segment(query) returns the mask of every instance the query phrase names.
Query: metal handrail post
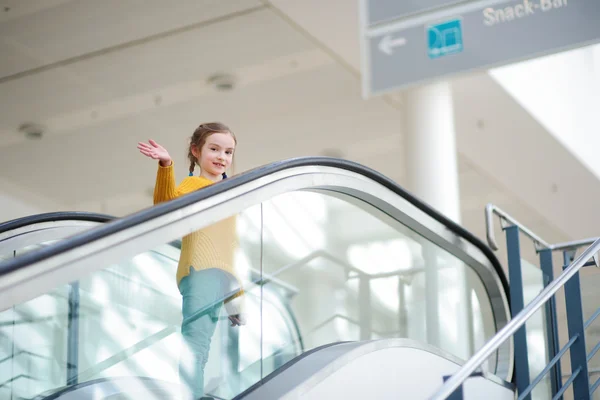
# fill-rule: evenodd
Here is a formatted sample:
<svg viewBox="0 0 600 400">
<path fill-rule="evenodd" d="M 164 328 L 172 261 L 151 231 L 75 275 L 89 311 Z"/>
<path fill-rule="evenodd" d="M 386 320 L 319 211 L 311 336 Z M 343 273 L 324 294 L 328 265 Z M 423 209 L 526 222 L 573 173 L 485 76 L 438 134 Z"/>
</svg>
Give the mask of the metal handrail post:
<svg viewBox="0 0 600 400">
<path fill-rule="evenodd" d="M 558 324 L 556 309 L 556 302 L 554 296 L 546 303 L 546 316 L 545 321 L 546 328 L 548 359 L 551 360 L 557 355 L 560 350 L 558 331 Z M 539 253 L 540 265 L 543 275 L 544 282 L 543 283 L 545 288 L 554 278 L 552 254 L 552 249 L 544 249 Z M 562 385 L 562 377 L 560 359 L 550 373 L 552 392 L 552 396 L 556 396 Z"/>
<path fill-rule="evenodd" d="M 569 339 L 577 337 L 570 350 L 571 368 L 572 373 L 579 369 L 580 372 L 573 381 L 573 395 L 575 399 L 590 400 L 587 354 L 585 339 L 584 322 L 582 306 L 579 272 L 577 272 L 571 279 L 566 282 L 564 290 L 565 294 L 566 313 L 569 336 Z M 568 250 L 563 253 L 564 261 L 564 268 L 568 267 L 574 257 L 575 252 L 572 250 Z"/>
<path fill-rule="evenodd" d="M 514 315 L 522 311 L 525 306 L 521 256 L 520 251 L 520 228 L 515 225 L 505 228 L 506 234 L 510 286 L 511 312 Z M 514 350 L 515 374 L 517 385 L 517 390 L 521 393 L 530 385 L 530 377 L 526 328 L 524 323 L 514 335 Z M 527 396 L 524 400 L 529 400 L 531 396 Z"/>
</svg>

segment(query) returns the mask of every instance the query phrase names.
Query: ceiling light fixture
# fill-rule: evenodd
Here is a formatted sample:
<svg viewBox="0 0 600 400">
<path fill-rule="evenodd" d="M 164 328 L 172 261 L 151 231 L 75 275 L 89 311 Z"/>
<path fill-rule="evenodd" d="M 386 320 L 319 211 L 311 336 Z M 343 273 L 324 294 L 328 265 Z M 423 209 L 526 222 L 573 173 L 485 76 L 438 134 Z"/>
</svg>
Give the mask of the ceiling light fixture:
<svg viewBox="0 0 600 400">
<path fill-rule="evenodd" d="M 236 79 L 234 75 L 228 74 L 216 74 L 209 77 L 207 81 L 209 85 L 213 86 L 217 91 L 232 91 L 235 87 Z"/>
<path fill-rule="evenodd" d="M 19 128 L 19 132 L 23 133 L 26 138 L 33 140 L 38 140 L 42 138 L 44 134 L 45 127 L 39 124 L 33 123 L 23 123 Z"/>
</svg>

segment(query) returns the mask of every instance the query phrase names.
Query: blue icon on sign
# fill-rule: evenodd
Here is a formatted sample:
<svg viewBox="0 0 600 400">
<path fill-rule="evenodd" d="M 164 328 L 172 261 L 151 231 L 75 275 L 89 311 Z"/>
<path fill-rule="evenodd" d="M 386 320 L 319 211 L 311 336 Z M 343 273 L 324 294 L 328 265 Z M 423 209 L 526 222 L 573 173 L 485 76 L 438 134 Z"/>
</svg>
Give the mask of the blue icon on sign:
<svg viewBox="0 0 600 400">
<path fill-rule="evenodd" d="M 456 20 L 447 21 L 443 23 L 432 25 L 427 28 L 428 42 L 428 53 L 430 58 L 438 58 L 447 55 L 461 52 L 463 49 L 462 23 L 460 19 L 454 19 Z"/>
</svg>

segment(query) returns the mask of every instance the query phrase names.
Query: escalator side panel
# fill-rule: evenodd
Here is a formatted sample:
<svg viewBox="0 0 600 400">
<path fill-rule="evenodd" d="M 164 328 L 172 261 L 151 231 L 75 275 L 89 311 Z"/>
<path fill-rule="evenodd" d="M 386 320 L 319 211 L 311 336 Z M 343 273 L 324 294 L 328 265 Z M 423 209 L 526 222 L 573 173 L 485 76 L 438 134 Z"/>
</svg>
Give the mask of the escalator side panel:
<svg viewBox="0 0 600 400">
<path fill-rule="evenodd" d="M 261 385 L 250 389 L 235 398 L 239 400 L 287 399 L 360 398 L 394 399 L 403 398 L 418 400 L 424 400 L 434 393 L 445 377 L 459 370 L 462 362 L 451 355 L 427 345 L 406 339 L 387 339 L 368 342 L 344 344 L 323 348 L 303 358 Z M 493 376 L 485 374 L 466 382 L 465 388 L 465 398 L 472 399 L 483 398 L 497 400 L 514 400 L 514 386 Z"/>
</svg>

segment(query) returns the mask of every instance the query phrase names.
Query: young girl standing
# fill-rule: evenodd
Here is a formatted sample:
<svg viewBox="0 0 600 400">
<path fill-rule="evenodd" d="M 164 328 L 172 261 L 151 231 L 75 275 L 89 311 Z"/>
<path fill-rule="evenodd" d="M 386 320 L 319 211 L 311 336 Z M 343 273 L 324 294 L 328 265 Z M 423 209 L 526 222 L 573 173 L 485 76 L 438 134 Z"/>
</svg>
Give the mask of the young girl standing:
<svg viewBox="0 0 600 400">
<path fill-rule="evenodd" d="M 180 377 L 190 390 L 195 400 L 204 396 L 204 371 L 208 358 L 211 339 L 215 331 L 221 306 L 224 304 L 233 327 L 244 324 L 241 315 L 242 290 L 233 268 L 233 257 L 236 244 L 235 217 L 231 217 L 182 238 L 181 254 L 176 275 L 179 290 L 182 295 L 182 333 L 185 343 L 179 367 Z M 148 143 L 138 142 L 138 149 L 143 155 L 159 161 L 154 196 L 154 204 L 177 198 L 227 178 L 226 171 L 231 165 L 237 141 L 234 135 L 228 127 L 220 123 L 206 123 L 199 126 L 194 132 L 191 138 L 188 156 L 190 163 L 189 176 L 176 186 L 173 162 L 167 150 L 151 139 Z M 201 169 L 199 175 L 193 176 L 196 165 Z"/>
</svg>

